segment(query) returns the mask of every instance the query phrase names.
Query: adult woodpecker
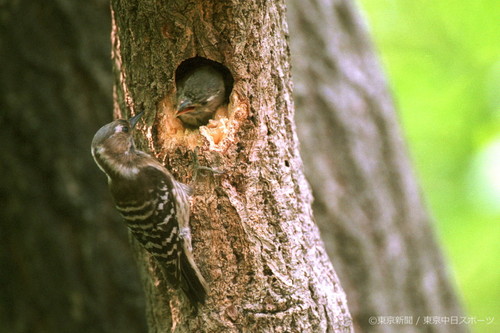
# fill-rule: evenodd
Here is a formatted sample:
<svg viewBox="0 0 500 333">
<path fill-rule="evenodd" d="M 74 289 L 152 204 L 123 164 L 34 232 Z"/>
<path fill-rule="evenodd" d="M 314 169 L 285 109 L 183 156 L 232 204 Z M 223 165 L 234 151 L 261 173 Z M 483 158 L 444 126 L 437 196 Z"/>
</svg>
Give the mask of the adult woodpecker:
<svg viewBox="0 0 500 333">
<path fill-rule="evenodd" d="M 209 65 L 204 65 L 194 69 L 183 77 L 177 83 L 177 92 L 176 96 L 177 104 L 177 109 L 176 116 L 186 125 L 190 127 L 198 127 L 207 124 L 210 119 L 212 119 L 217 109 L 225 101 L 225 86 L 223 77 L 221 73 L 213 67 Z"/>
<path fill-rule="evenodd" d="M 181 287 L 194 305 L 198 303 L 204 303 L 207 293 L 207 285 L 196 264 L 192 255 L 189 221 L 190 216 L 189 197 L 191 190 L 188 186 L 175 180 L 168 170 L 157 160 L 148 154 L 135 148 L 132 134 L 135 126 L 142 115 L 142 112 L 127 120 L 119 119 L 105 125 L 97 131 L 92 142 L 91 151 L 97 165 L 107 175 L 109 187 L 116 207 L 118 211 L 124 219 L 131 233 L 159 264 L 168 282 L 174 287 Z"/>
</svg>

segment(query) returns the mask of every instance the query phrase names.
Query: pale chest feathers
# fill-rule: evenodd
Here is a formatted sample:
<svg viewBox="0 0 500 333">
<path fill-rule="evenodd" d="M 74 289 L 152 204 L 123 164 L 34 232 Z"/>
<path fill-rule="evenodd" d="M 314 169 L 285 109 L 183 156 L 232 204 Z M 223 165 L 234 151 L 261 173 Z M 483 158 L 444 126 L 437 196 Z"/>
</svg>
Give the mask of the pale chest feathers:
<svg viewBox="0 0 500 333">
<path fill-rule="evenodd" d="M 110 165 L 109 163 L 110 168 L 118 175 L 123 178 L 128 179 L 135 179 L 140 171 L 139 167 L 134 161 L 134 159 L 127 159 L 127 155 L 123 157 L 121 162 L 119 159 L 114 159 L 110 160 Z"/>
<path fill-rule="evenodd" d="M 133 180 L 137 177 L 141 169 L 147 166 L 153 167 L 161 171 L 163 170 L 163 166 L 157 161 L 142 151 L 131 150 L 119 153 L 115 153 L 104 146 L 101 146 L 91 152 L 97 164 L 102 171 L 105 172 L 109 180 L 116 177 Z"/>
</svg>

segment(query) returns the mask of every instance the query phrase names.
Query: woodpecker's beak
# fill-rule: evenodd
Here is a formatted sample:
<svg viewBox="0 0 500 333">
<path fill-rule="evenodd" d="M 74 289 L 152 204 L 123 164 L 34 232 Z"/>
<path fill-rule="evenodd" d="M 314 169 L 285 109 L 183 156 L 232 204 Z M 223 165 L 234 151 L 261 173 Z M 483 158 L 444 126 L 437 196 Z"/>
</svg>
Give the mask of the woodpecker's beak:
<svg viewBox="0 0 500 333">
<path fill-rule="evenodd" d="M 141 117 L 144 113 L 144 111 L 143 111 L 139 113 L 133 117 L 129 119 L 129 122 L 132 128 L 134 128 L 137 123 Z"/>
<path fill-rule="evenodd" d="M 194 103 L 190 100 L 188 99 L 183 101 L 178 105 L 176 114 L 178 117 L 178 115 L 186 113 L 192 111 L 195 107 Z"/>
</svg>

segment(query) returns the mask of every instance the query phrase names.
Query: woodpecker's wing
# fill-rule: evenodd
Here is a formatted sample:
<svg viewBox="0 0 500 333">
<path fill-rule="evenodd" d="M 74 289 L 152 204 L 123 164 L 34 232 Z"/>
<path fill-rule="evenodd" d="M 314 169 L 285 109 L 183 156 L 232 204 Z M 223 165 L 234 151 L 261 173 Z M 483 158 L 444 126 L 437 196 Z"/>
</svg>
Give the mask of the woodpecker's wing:
<svg viewBox="0 0 500 333">
<path fill-rule="evenodd" d="M 118 181 L 113 180 L 109 185 L 117 208 L 134 236 L 149 253 L 163 265 L 166 266 L 167 278 L 173 283 L 180 281 L 180 259 L 183 249 L 182 240 L 180 236 L 181 228 L 179 224 L 177 211 L 182 204 L 178 204 L 174 187 L 174 181 L 169 172 L 154 165 L 142 167 L 134 179 L 122 179 Z"/>
<path fill-rule="evenodd" d="M 207 293 L 207 285 L 194 261 L 191 250 L 191 237 L 189 225 L 189 195 L 192 191 L 189 186 L 175 181 L 167 170 L 155 164 L 141 168 L 135 179 L 109 183 L 118 210 L 124 219 L 132 233 L 145 249 L 159 262 L 164 275 L 171 284 L 175 286 L 180 285 L 190 299 L 194 302 L 203 303 Z"/>
<path fill-rule="evenodd" d="M 163 199 L 175 204 L 168 206 L 169 211 L 175 212 L 175 218 L 176 224 L 174 227 L 169 215 L 165 215 L 165 222 L 157 224 L 158 234 L 170 235 L 173 238 L 173 233 L 172 228 L 178 228 L 178 232 L 175 236 L 177 240 L 171 250 L 177 252 L 178 256 L 174 258 L 174 254 L 167 253 L 161 257 L 167 265 L 163 267 L 164 271 L 167 276 L 173 276 L 176 282 L 180 281 L 182 288 L 191 300 L 194 302 L 204 303 L 208 289 L 207 284 L 196 264 L 192 255 L 191 234 L 189 224 L 190 214 L 189 197 L 193 191 L 191 187 L 185 184 L 175 181 L 167 171 L 166 181 L 162 180 L 161 193 L 159 193 Z"/>
<path fill-rule="evenodd" d="M 180 187 L 184 193 L 185 193 L 189 196 L 192 196 L 194 192 L 193 188 L 190 186 L 186 184 L 177 181 L 173 181 L 176 183 L 176 186 Z"/>
<path fill-rule="evenodd" d="M 183 183 L 178 182 L 174 180 L 172 185 L 172 189 L 173 195 L 175 199 L 175 203 L 177 214 L 178 221 L 181 228 L 182 229 L 186 228 L 189 229 L 190 208 L 189 197 L 192 195 L 193 191 L 191 187 Z"/>
</svg>

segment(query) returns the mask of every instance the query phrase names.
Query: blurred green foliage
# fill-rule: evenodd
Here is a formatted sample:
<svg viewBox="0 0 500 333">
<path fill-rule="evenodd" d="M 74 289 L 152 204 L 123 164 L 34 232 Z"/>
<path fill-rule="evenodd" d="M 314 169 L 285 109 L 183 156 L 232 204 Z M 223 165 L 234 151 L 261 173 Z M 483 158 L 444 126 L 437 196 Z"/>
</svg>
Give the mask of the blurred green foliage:
<svg viewBox="0 0 500 333">
<path fill-rule="evenodd" d="M 495 317 L 493 324 L 478 322 L 470 328 L 475 332 L 500 332 L 500 2 L 496 0 L 437 1 L 391 0 L 361 0 L 361 4 L 391 85 L 412 158 L 430 211 L 436 221 L 436 229 L 443 246 L 468 315 L 479 320 Z"/>
</svg>

